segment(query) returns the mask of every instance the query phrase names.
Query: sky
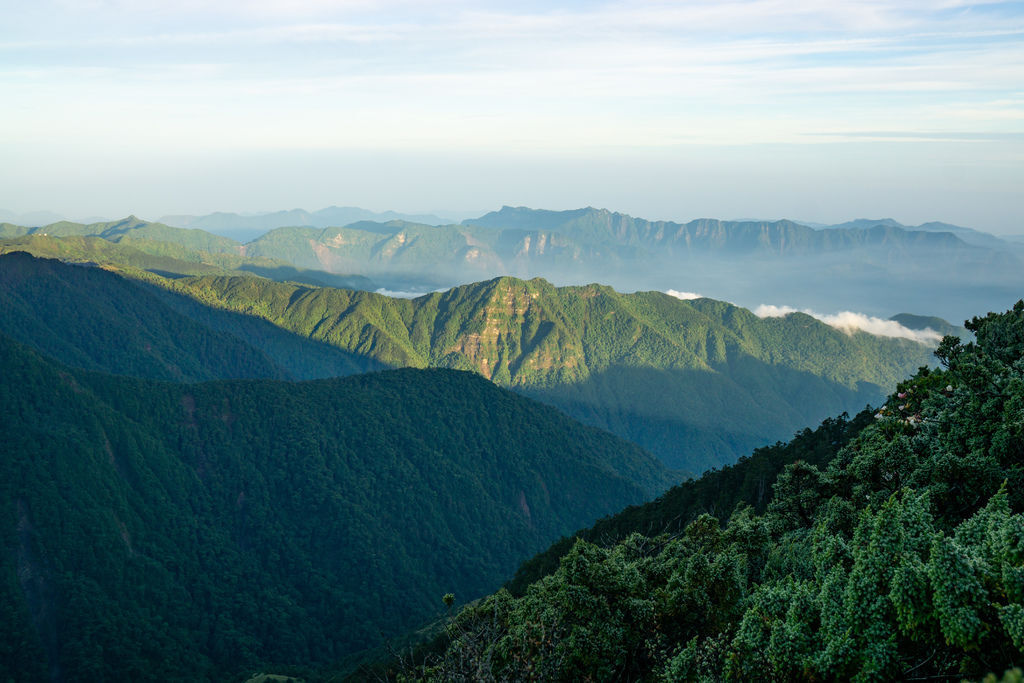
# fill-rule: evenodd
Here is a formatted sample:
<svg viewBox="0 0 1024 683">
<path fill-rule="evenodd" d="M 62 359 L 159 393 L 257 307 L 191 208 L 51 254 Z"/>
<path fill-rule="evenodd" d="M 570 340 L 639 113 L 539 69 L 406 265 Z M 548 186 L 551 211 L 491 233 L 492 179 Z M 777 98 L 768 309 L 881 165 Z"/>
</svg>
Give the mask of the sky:
<svg viewBox="0 0 1024 683">
<path fill-rule="evenodd" d="M 577 2 L 516 2 L 313 0 L 226 2 L 190 0 L 0 0 L 0 210 L 49 210 L 73 217 L 264 211 L 337 205 L 469 217 L 509 204 L 555 209 L 598 206 L 650 219 L 777 218 L 833 223 L 860 217 L 891 217 L 909 225 L 937 219 L 1000 234 L 1024 234 L 1024 2 L 873 0 L 732 0 Z"/>
</svg>

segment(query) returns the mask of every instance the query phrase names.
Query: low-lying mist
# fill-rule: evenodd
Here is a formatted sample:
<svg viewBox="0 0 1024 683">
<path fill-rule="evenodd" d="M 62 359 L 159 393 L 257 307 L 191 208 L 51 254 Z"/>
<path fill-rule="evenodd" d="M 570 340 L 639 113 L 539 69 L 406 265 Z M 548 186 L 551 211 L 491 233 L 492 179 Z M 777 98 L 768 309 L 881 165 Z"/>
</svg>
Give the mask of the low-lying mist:
<svg viewBox="0 0 1024 683">
<path fill-rule="evenodd" d="M 887 324 L 890 317 L 901 312 L 940 317 L 956 325 L 973 316 L 1010 307 L 1024 295 L 1024 280 L 1018 271 L 998 266 L 988 268 L 976 263 L 956 264 L 936 258 L 934 267 L 922 267 L 929 255 L 918 254 L 911 265 L 884 264 L 854 255 L 792 256 L 773 258 L 706 254 L 674 259 L 600 259 L 596 264 L 584 261 L 516 263 L 511 267 L 496 263 L 477 268 L 440 263 L 430 269 L 397 272 L 386 267 L 364 271 L 380 288 L 406 293 L 421 293 L 505 275 L 527 279 L 541 277 L 558 286 L 600 283 L 624 292 L 651 290 L 664 292 L 683 300 L 703 297 L 726 301 L 753 310 L 769 302 L 784 302 L 787 310 L 807 312 L 840 329 L 856 329 L 931 343 L 940 336 L 900 329 L 897 323 Z M 829 315 L 820 311 L 839 311 Z"/>
<path fill-rule="evenodd" d="M 799 309 L 784 305 L 761 304 L 751 311 L 759 317 L 782 317 L 795 313 L 804 313 L 848 334 L 860 331 L 877 336 L 904 338 L 930 345 L 941 340 L 942 334 L 930 328 L 919 330 L 913 330 L 897 322 L 850 311 L 843 311 L 833 314 L 822 314 L 809 309 Z"/>
</svg>

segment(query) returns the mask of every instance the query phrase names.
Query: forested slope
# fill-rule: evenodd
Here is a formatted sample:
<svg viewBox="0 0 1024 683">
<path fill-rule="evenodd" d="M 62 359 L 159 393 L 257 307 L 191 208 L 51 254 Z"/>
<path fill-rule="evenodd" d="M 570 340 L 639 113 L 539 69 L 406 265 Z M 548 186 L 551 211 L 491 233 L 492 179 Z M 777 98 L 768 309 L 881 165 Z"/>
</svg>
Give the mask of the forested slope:
<svg viewBox="0 0 1024 683">
<path fill-rule="evenodd" d="M 177 313 L 161 303 L 158 296 L 140 285 L 97 268 L 67 265 L 55 260 L 38 259 L 19 252 L 0 256 L 0 331 L 72 366 L 161 379 L 194 381 L 224 377 L 284 377 L 285 373 L 266 356 L 239 339 L 209 329 Z"/>
<path fill-rule="evenodd" d="M 0 330 L 73 366 L 136 376 L 184 381 L 242 377 L 319 378 L 393 367 L 444 367 L 469 370 L 559 408 L 575 418 L 642 445 L 673 468 L 694 471 L 722 465 L 830 414 L 857 410 L 882 398 L 882 386 L 890 385 L 930 360 L 927 346 L 907 340 L 845 333 L 803 314 L 761 319 L 744 309 L 709 299 L 684 301 L 656 292 L 622 294 L 600 285 L 556 288 L 544 281 L 500 278 L 410 300 L 391 298 L 367 292 L 278 282 L 250 276 L 207 276 L 162 278 L 127 267 L 120 273 L 12 253 L 0 256 Z"/>
<path fill-rule="evenodd" d="M 830 414 L 857 410 L 884 397 L 883 390 L 932 360 L 927 346 L 909 340 L 845 333 L 803 314 L 761 319 L 745 309 L 708 299 L 684 301 L 656 292 L 622 294 L 601 285 L 557 288 L 542 280 L 523 281 L 507 277 L 460 287 L 414 299 L 393 299 L 371 293 L 311 287 L 241 277 L 196 277 L 171 280 L 166 285 L 207 305 L 263 318 L 288 330 L 389 365 L 467 369 L 555 406 L 586 423 L 601 427 L 644 446 L 672 467 L 697 471 L 726 463 Z"/>
<path fill-rule="evenodd" d="M 187 381 L 233 378 L 275 378 L 306 379 L 339 376 L 384 368 L 379 362 L 288 332 L 263 320 L 197 304 L 193 299 L 96 267 L 67 264 L 54 259 L 34 258 L 23 252 L 0 254 L 0 331 L 72 367 L 156 379 Z"/>
<path fill-rule="evenodd" d="M 556 288 L 541 280 L 500 278 L 410 300 L 391 298 L 367 292 L 278 282 L 250 276 L 159 277 L 125 265 L 121 271 L 72 265 L 15 252 L 0 256 L 0 330 L 72 366 L 143 377 L 184 381 L 242 377 L 319 378 L 401 366 L 466 369 L 562 409 L 571 416 L 642 445 L 673 468 L 697 471 L 723 464 L 829 414 L 857 410 L 882 398 L 881 390 L 930 360 L 926 346 L 906 340 L 845 333 L 802 314 L 762 319 L 741 308 L 708 299 L 683 301 L 655 292 L 622 294 L 598 285 Z"/>
<path fill-rule="evenodd" d="M 459 614 L 448 627 L 448 648 L 404 676 L 514 680 L 974 680 L 1024 663 L 1024 301 L 1008 312 L 973 319 L 968 325 L 978 342 L 965 344 L 948 336 L 937 350 L 943 370 L 924 370 L 900 385 L 874 419 L 832 457 L 793 463 L 775 480 L 772 497 L 762 512 L 743 503 L 750 496 L 738 490 L 736 508 L 724 523 L 721 510 L 695 518 L 682 531 L 650 529 L 635 509 L 602 524 L 619 537 L 632 526 L 636 532 L 608 545 L 578 540 L 553 572 L 529 585 L 521 598 L 504 590 Z M 645 509 L 656 518 L 679 497 L 675 490 Z"/>
<path fill-rule="evenodd" d="M 221 680 L 263 663 L 323 665 L 413 627 L 435 614 L 438 596 L 450 590 L 468 598 L 496 588 L 522 560 L 570 530 L 661 490 L 671 481 L 664 469 L 635 446 L 575 423 L 550 408 L 505 391 L 472 374 L 441 370 L 404 370 L 305 383 L 247 380 L 186 384 L 140 380 L 68 369 L 0 336 L 0 444 L 0 543 L 0 661 L 14 680 Z"/>
<path fill-rule="evenodd" d="M 846 444 L 874 420 L 874 411 L 866 409 L 851 419 L 845 414 L 824 420 L 816 429 L 805 428 L 788 441 L 758 448 L 751 455 L 742 457 L 734 464 L 707 472 L 703 476 L 680 483 L 655 500 L 628 508 L 570 536 L 566 537 L 521 565 L 507 587 L 513 595 L 521 596 L 530 584 L 555 571 L 562 557 L 568 553 L 579 538 L 606 546 L 620 541 L 635 533 L 651 536 L 680 534 L 695 519 L 703 514 L 709 514 L 725 524 L 738 505 L 749 505 L 755 513 L 763 514 L 772 498 L 773 483 L 786 466 L 798 461 L 824 469 Z"/>
</svg>

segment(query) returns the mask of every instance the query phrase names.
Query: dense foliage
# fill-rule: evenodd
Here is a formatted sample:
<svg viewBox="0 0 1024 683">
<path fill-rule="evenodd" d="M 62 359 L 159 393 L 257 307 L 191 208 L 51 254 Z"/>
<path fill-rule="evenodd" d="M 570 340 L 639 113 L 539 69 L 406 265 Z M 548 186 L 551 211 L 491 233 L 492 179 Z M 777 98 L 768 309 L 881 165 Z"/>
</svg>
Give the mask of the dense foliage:
<svg viewBox="0 0 1024 683">
<path fill-rule="evenodd" d="M 162 305 L 158 296 L 141 286 L 97 268 L 66 265 L 54 260 L 33 258 L 21 251 L 0 256 L 0 331 L 72 366 L 168 380 L 202 380 L 220 377 L 285 377 L 284 373 L 267 357 L 241 340 L 206 328 Z"/>
<path fill-rule="evenodd" d="M 697 517 L 680 532 L 652 535 L 634 533 L 609 546 L 578 539 L 554 572 L 531 584 L 520 598 L 504 590 L 461 612 L 448 627 L 448 649 L 403 676 L 517 680 L 920 680 L 977 678 L 1021 665 L 1024 654 L 1024 301 L 1010 311 L 970 321 L 978 341 L 966 344 L 948 336 L 936 351 L 945 369 L 924 369 L 897 389 L 874 419 L 826 464 L 800 461 L 787 466 L 774 483 L 773 495 L 763 513 L 741 502 L 724 523 L 710 514 Z"/>
<path fill-rule="evenodd" d="M 665 488 L 669 475 L 649 455 L 611 435 L 578 425 L 551 408 L 503 390 L 473 374 L 443 370 L 404 370 L 301 383 L 264 380 L 221 381 L 198 384 L 159 382 L 70 370 L 0 335 L 0 444 L 0 663 L 4 680 L 221 680 L 263 663 L 323 665 L 414 627 L 435 614 L 436 595 L 452 590 L 466 600 L 495 589 L 517 564 L 562 534 Z"/>
<path fill-rule="evenodd" d="M 99 268 L 71 265 L 52 259 L 33 258 L 22 251 L 0 255 L 0 331 L 68 365 L 93 370 L 155 379 L 194 381 L 224 378 L 276 378 L 309 379 L 345 375 L 382 368 L 382 364 L 283 330 L 263 320 L 197 304 L 194 300 Z"/>
<path fill-rule="evenodd" d="M 755 447 L 841 411 L 853 411 L 882 398 L 881 386 L 890 386 L 930 359 L 927 347 L 912 341 L 841 332 L 804 314 L 762 319 L 743 309 L 710 299 L 683 301 L 655 292 L 622 294 L 598 285 L 556 288 L 545 282 L 501 278 L 411 300 L 390 298 L 368 292 L 308 286 L 247 276 L 161 277 L 135 269 L 129 272 L 153 287 L 100 268 L 84 268 L 15 253 L 0 256 L 0 330 L 72 366 L 144 377 L 187 381 L 242 377 L 323 378 L 393 366 L 442 367 L 471 370 L 647 448 L 671 467 L 694 472 L 732 462 Z"/>
<path fill-rule="evenodd" d="M 703 476 L 686 481 L 671 488 L 656 500 L 628 508 L 570 536 L 564 538 L 521 565 L 506 587 L 514 596 L 522 596 L 530 584 L 555 571 L 561 560 L 580 538 L 605 546 L 621 541 L 634 533 L 652 537 L 664 534 L 677 535 L 702 514 L 712 515 L 725 524 L 738 504 L 749 505 L 758 515 L 765 511 L 772 497 L 772 485 L 786 466 L 798 461 L 824 468 L 853 437 L 874 420 L 873 410 L 864 410 L 852 419 L 845 414 L 824 420 L 817 429 L 804 428 L 789 441 L 758 448 L 749 456 L 742 457 L 734 464 L 706 472 Z"/>
<path fill-rule="evenodd" d="M 832 414 L 858 410 L 885 397 L 881 386 L 891 386 L 931 359 L 928 347 L 908 340 L 845 333 L 803 314 L 763 319 L 742 308 L 709 299 L 683 301 L 658 292 L 621 293 L 599 285 L 557 288 L 542 280 L 494 279 L 410 300 L 389 298 L 374 293 L 311 287 L 251 278 L 206 276 L 172 280 L 166 285 L 204 304 L 262 318 L 292 332 L 392 366 L 436 366 L 470 370 L 557 407 L 585 423 L 601 427 L 647 448 L 671 467 L 695 471 L 732 462 L 754 449 Z"/>
</svg>

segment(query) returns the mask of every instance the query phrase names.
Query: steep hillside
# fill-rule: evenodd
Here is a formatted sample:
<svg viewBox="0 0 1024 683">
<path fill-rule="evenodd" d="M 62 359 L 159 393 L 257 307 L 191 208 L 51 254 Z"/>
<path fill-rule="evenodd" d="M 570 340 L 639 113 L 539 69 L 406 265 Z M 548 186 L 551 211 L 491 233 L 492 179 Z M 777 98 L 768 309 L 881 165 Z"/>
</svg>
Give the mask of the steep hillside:
<svg viewBox="0 0 1024 683">
<path fill-rule="evenodd" d="M 804 314 L 762 319 L 739 307 L 706 299 L 684 301 L 656 292 L 622 294 L 598 285 L 556 288 L 541 280 L 496 279 L 406 301 L 363 292 L 304 287 L 236 276 L 174 279 L 168 286 L 205 304 L 263 318 L 291 331 L 393 366 L 438 367 L 473 370 L 494 381 L 561 408 L 574 417 L 639 443 L 673 467 L 696 471 L 734 461 L 739 456 L 831 414 L 859 409 L 883 396 L 882 390 L 931 360 L 928 347 L 906 340 L 840 332 Z"/>
<path fill-rule="evenodd" d="M 66 264 L 56 260 L 35 258 L 21 251 L 0 255 L 0 331 L 73 367 L 156 379 L 191 381 L 225 378 L 317 378 L 351 374 L 384 367 L 379 363 L 287 332 L 265 321 L 199 305 L 195 301 L 97 267 Z"/>
<path fill-rule="evenodd" d="M 133 246 L 110 241 L 95 235 L 79 235 L 57 236 L 36 233 L 0 239 L 0 254 L 20 251 L 44 258 L 52 258 L 71 263 L 84 263 L 117 266 L 123 268 L 133 268 L 161 274 L 188 275 L 210 274 L 224 272 L 218 266 L 202 262 L 199 258 L 180 258 L 138 249 Z M 180 255 L 184 255 L 186 251 L 183 247 Z"/>
<path fill-rule="evenodd" d="M 725 463 L 832 413 L 855 410 L 882 397 L 881 389 L 929 361 L 927 347 L 908 341 L 841 332 L 803 314 L 761 319 L 743 309 L 706 299 L 682 301 L 656 292 L 621 294 L 602 286 L 556 288 L 545 282 L 501 278 L 409 300 L 356 291 L 306 286 L 240 276 L 149 278 L 163 287 L 153 287 L 106 271 L 13 254 L 0 256 L 0 285 L 7 293 L 0 308 L 0 330 L 73 366 L 160 379 L 191 380 L 237 377 L 319 378 L 389 367 L 442 367 L 469 370 L 555 406 L 581 420 L 643 445 L 672 467 L 695 472 Z"/>
<path fill-rule="evenodd" d="M 636 533 L 651 537 L 663 534 L 676 535 L 683 533 L 688 525 L 703 514 L 711 515 L 724 525 L 738 506 L 748 506 L 761 515 L 771 502 L 774 482 L 786 467 L 798 461 L 823 469 L 867 426 L 874 421 L 874 411 L 865 410 L 851 419 L 845 413 L 834 418 L 826 418 L 816 429 L 807 428 L 795 434 L 791 440 L 756 449 L 736 462 L 674 486 L 655 500 L 627 508 L 561 540 L 521 565 L 506 587 L 513 595 L 522 596 L 530 584 L 556 571 L 562 558 L 568 554 L 578 538 L 606 546 L 622 541 Z"/>
<path fill-rule="evenodd" d="M 1011 310 L 970 321 L 978 342 L 965 344 L 948 336 L 936 352 L 946 369 L 924 370 L 900 385 L 881 411 L 853 435 L 828 424 L 782 449 L 800 457 L 809 444 L 811 458 L 790 463 L 776 478 L 768 505 L 743 475 L 772 457 L 763 452 L 727 473 L 711 473 L 647 506 L 628 510 L 586 533 L 597 542 L 579 540 L 517 598 L 504 589 L 449 621 L 443 638 L 419 662 L 392 662 L 391 675 L 441 680 L 477 679 L 600 680 L 999 680 L 1019 680 L 1024 659 L 1024 453 L 1021 415 L 1024 402 L 1024 301 Z M 736 508 L 712 509 L 681 527 L 702 506 L 714 499 Z M 727 481 L 743 484 L 731 497 L 714 490 Z M 685 490 L 705 499 L 694 507 L 678 494 Z M 821 443 L 816 435 L 831 436 L 844 443 Z M 598 537 L 599 526 L 611 533 Z"/>
<path fill-rule="evenodd" d="M 562 534 L 665 488 L 667 472 L 637 447 L 569 420 L 552 409 L 500 389 L 469 372 L 403 370 L 302 384 L 261 380 L 183 384 L 147 381 L 70 370 L 0 335 L 0 401 L 9 419 L 0 420 L 0 540 L 0 662 L 13 680 L 224 680 L 267 663 L 330 663 L 434 616 L 442 594 L 450 590 L 467 599 L 496 588 L 518 563 Z"/>
</svg>

